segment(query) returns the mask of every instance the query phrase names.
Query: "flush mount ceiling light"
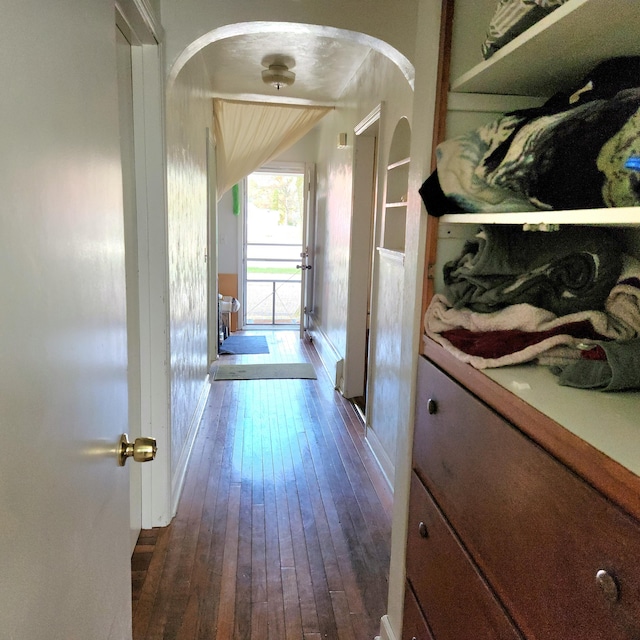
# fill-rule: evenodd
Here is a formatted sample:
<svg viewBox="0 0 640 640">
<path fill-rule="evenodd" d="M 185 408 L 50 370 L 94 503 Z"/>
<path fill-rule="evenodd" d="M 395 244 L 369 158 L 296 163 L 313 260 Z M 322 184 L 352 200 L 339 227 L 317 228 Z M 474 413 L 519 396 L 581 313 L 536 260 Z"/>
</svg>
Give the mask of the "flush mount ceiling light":
<svg viewBox="0 0 640 640">
<path fill-rule="evenodd" d="M 295 80 L 295 73 L 289 71 L 289 67 L 285 64 L 281 62 L 276 62 L 268 66 L 268 68 L 262 71 L 262 79 L 264 83 L 272 85 L 278 90 L 284 86 L 289 86 L 293 84 Z"/>
</svg>

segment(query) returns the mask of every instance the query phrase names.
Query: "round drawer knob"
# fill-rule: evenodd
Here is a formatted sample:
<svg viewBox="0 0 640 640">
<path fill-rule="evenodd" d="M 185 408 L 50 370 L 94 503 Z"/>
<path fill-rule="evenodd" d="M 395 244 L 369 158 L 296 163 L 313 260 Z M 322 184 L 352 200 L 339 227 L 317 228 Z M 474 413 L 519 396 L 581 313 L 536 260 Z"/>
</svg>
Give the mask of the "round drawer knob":
<svg viewBox="0 0 640 640">
<path fill-rule="evenodd" d="M 432 415 L 437 413 L 438 407 L 436 401 L 430 398 L 427 402 L 427 407 L 428 413 Z"/>
<path fill-rule="evenodd" d="M 606 599 L 610 602 L 614 603 L 618 601 L 620 594 L 620 590 L 616 580 L 612 575 L 605 570 L 600 569 L 596 574 L 596 582 Z"/>
<path fill-rule="evenodd" d="M 421 521 L 419 524 L 418 530 L 419 534 L 422 538 L 427 538 L 428 536 L 428 531 L 427 527 L 425 523 Z"/>
</svg>

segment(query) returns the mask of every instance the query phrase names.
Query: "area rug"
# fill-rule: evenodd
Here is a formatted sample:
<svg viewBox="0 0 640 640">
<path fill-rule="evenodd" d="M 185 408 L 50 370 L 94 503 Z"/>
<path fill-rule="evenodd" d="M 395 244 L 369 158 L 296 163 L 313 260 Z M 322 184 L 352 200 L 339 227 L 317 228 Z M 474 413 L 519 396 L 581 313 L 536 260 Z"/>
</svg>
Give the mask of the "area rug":
<svg viewBox="0 0 640 640">
<path fill-rule="evenodd" d="M 219 351 L 219 355 L 261 354 L 269 354 L 269 348 L 265 336 L 239 336 L 231 335 L 222 342 Z"/>
<path fill-rule="evenodd" d="M 244 380 L 267 379 L 317 379 L 313 365 L 306 363 L 253 363 L 251 364 L 236 364 L 230 365 L 220 364 L 215 369 L 214 380 Z"/>
</svg>

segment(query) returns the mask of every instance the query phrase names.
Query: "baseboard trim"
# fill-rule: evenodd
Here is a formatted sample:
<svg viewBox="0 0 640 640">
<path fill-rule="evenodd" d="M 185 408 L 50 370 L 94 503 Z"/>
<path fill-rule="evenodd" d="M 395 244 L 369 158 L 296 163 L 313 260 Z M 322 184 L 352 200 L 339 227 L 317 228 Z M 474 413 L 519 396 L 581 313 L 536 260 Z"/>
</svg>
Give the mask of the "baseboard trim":
<svg viewBox="0 0 640 640">
<path fill-rule="evenodd" d="M 374 456 L 378 465 L 384 476 L 393 494 L 394 488 L 393 479 L 395 475 L 395 468 L 393 463 L 387 454 L 384 448 L 380 442 L 374 430 L 367 425 L 365 435 L 365 440 L 370 450 Z"/>
<path fill-rule="evenodd" d="M 396 640 L 396 636 L 392 628 L 387 615 L 386 615 L 381 618 L 381 623 L 380 636 L 377 637 L 376 640 Z"/>
<path fill-rule="evenodd" d="M 196 408 L 193 414 L 186 439 L 177 465 L 176 471 L 172 479 L 172 492 L 171 513 L 173 518 L 176 514 L 179 501 L 183 488 L 188 464 L 196 437 L 199 429 L 206 405 L 209 394 L 211 383 L 209 374 L 207 376 L 202 387 Z"/>
<path fill-rule="evenodd" d="M 335 387 L 336 379 L 336 374 L 338 363 L 344 358 L 338 352 L 330 340 L 323 331 L 312 321 L 312 326 L 306 331 L 311 337 L 324 368 Z"/>
</svg>

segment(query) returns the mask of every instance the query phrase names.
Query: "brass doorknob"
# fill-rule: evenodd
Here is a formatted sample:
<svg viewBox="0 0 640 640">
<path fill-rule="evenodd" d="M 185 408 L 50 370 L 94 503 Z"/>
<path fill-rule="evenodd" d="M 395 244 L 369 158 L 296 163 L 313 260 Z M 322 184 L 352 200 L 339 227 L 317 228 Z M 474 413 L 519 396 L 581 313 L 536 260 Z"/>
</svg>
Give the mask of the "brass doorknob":
<svg viewBox="0 0 640 640">
<path fill-rule="evenodd" d="M 128 458 L 131 457 L 138 462 L 144 462 L 151 461 L 155 458 L 157 450 L 156 439 L 145 437 L 136 438 L 134 442 L 129 442 L 127 434 L 122 434 L 120 439 L 117 453 L 119 466 L 124 466 Z"/>
</svg>

